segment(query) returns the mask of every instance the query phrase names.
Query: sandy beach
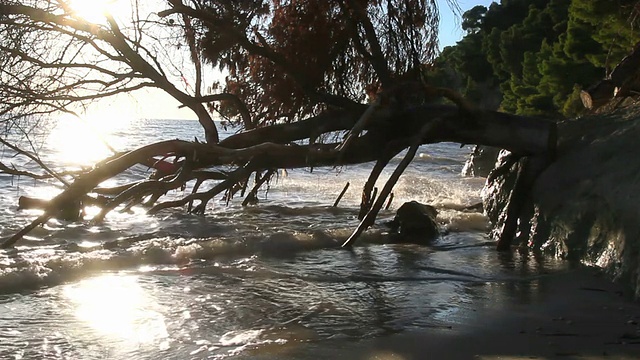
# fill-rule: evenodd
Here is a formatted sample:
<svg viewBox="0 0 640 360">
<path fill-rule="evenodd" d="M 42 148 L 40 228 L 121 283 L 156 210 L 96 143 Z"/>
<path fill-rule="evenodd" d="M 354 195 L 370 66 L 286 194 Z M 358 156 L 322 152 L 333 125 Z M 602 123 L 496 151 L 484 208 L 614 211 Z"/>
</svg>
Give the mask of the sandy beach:
<svg viewBox="0 0 640 360">
<path fill-rule="evenodd" d="M 313 345 L 313 351 L 306 345 L 303 351 L 290 344 L 285 347 L 273 347 L 273 351 L 280 354 L 282 358 L 325 359 L 409 360 L 420 359 L 640 359 L 640 304 L 631 300 L 621 287 L 613 283 L 597 270 L 579 267 L 562 273 L 549 274 L 513 290 L 513 298 L 507 302 L 493 301 L 491 287 L 481 287 L 481 300 L 466 304 L 431 329 L 405 332 L 356 342 L 346 346 L 344 341 L 327 341 Z M 263 347 L 259 353 L 249 353 L 247 358 L 273 357 L 274 353 L 265 354 Z M 505 307 L 495 306 L 504 303 L 510 304 Z"/>
</svg>

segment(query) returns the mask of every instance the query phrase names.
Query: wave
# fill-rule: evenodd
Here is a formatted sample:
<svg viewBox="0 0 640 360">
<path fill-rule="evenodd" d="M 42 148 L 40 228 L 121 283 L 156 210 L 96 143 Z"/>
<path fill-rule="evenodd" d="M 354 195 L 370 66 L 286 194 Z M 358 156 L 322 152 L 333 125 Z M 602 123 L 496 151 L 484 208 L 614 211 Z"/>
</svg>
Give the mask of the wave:
<svg viewBox="0 0 640 360">
<path fill-rule="evenodd" d="M 244 236 L 220 238 L 197 238 L 157 237 L 151 238 L 147 235 L 134 236 L 117 240 L 107 241 L 96 244 L 69 242 L 64 244 L 40 246 L 21 246 L 14 249 L 0 251 L 0 293 L 12 293 L 53 286 L 104 271 L 134 270 L 151 266 L 161 266 L 165 269 L 177 271 L 222 259 L 236 259 L 249 256 L 284 257 L 291 257 L 301 252 L 326 248 L 339 248 L 343 240 L 333 235 L 331 231 L 315 231 L 310 233 L 292 232 L 278 232 L 264 236 Z M 344 236 L 346 232 L 337 231 L 340 236 Z"/>
<path fill-rule="evenodd" d="M 267 223 L 275 217 L 291 216 L 293 220 L 280 222 L 268 229 L 264 226 L 256 228 L 256 220 L 242 223 L 245 228 L 228 225 L 224 235 L 200 237 L 185 237 L 178 234 L 167 234 L 165 228 L 155 232 L 117 238 L 111 234 L 96 237 L 89 241 L 83 235 L 90 233 L 85 229 L 64 230 L 68 240 L 57 238 L 56 242 L 31 239 L 14 249 L 0 251 L 0 293 L 11 293 L 52 286 L 104 271 L 135 270 L 150 266 L 158 266 L 175 271 L 199 266 L 220 260 L 235 259 L 254 256 L 273 258 L 292 258 L 302 253 L 322 249 L 338 249 L 351 234 L 357 223 L 354 210 L 322 207 L 289 208 L 281 206 L 245 209 L 241 218 L 245 221 L 248 213 Z M 439 219 L 444 229 L 450 232 L 468 231 L 472 229 L 480 229 L 487 220 L 480 214 L 472 214 L 453 211 L 441 211 Z M 362 235 L 357 244 L 387 244 L 390 240 L 384 222 L 391 219 L 392 214 L 386 211 L 376 225 Z M 349 224 L 336 225 L 336 218 L 344 218 L 345 214 L 353 214 Z M 314 226 L 315 218 L 326 224 Z M 185 222 L 184 229 L 189 228 L 193 223 Z M 198 233 L 197 229 L 191 228 L 190 233 Z M 206 221 L 201 227 L 206 230 Z"/>
</svg>

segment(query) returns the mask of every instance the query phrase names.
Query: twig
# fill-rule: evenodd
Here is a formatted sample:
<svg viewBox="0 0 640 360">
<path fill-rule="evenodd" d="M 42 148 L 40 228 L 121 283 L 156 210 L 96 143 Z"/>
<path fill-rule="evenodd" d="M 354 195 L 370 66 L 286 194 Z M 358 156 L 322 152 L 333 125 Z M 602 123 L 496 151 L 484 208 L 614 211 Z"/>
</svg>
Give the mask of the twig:
<svg viewBox="0 0 640 360">
<path fill-rule="evenodd" d="M 122 203 L 130 199 L 133 199 L 132 204 L 125 206 L 125 211 L 136 204 L 136 197 L 140 200 L 149 193 L 160 191 L 164 192 L 181 186 L 187 181 L 192 169 L 192 157 L 186 156 L 182 166 L 176 175 L 172 176 L 170 180 L 166 181 L 149 180 L 141 182 L 128 188 L 118 195 L 103 207 L 100 212 L 92 220 L 93 224 L 102 222 L 107 214 Z"/>
<path fill-rule="evenodd" d="M 58 180 L 67 187 L 69 187 L 69 183 L 63 178 L 56 173 L 43 163 L 39 158 L 39 157 L 27 151 L 23 150 L 16 146 L 8 142 L 1 138 L 0 139 L 0 143 L 21 154 L 29 158 L 34 161 L 43 169 L 48 173 Z"/>
<path fill-rule="evenodd" d="M 337 207 L 342 198 L 346 192 L 350 185 L 350 184 L 348 181 L 345 186 L 335 201 L 333 205 L 333 207 Z"/>
<path fill-rule="evenodd" d="M 254 186 L 247 196 L 245 198 L 242 203 L 242 206 L 246 206 L 252 201 L 257 201 L 257 192 L 259 188 L 275 174 L 275 170 L 272 169 L 267 171 L 264 176 L 260 177 L 256 182 Z"/>
<path fill-rule="evenodd" d="M 40 174 L 32 173 L 28 171 L 15 169 L 15 167 L 11 168 L 0 161 L 0 174 L 7 174 L 13 176 L 26 176 L 38 180 L 49 179 L 53 176 L 46 174 Z"/>
</svg>

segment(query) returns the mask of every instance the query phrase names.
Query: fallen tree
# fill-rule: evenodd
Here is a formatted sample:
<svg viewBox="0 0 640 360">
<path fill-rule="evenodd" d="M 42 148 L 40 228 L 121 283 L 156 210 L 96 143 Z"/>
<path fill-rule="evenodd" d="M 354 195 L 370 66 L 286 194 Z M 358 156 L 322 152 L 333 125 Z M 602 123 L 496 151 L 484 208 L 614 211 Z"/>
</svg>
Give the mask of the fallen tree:
<svg viewBox="0 0 640 360">
<path fill-rule="evenodd" d="M 174 140 L 147 145 L 96 165 L 92 170 L 79 176 L 63 191 L 44 207 L 44 213 L 21 231 L 5 241 L 3 247 L 11 246 L 24 235 L 70 205 L 78 202 L 90 193 L 101 194 L 118 193 L 102 206 L 104 210 L 94 221 L 101 219 L 107 212 L 126 202 L 130 206 L 140 204 L 148 197 L 155 200 L 145 202 L 150 214 L 172 207 L 178 207 L 197 202 L 190 212 L 204 213 L 207 202 L 220 193 L 239 191 L 237 185 L 246 182 L 252 173 L 261 173 L 274 169 L 348 165 L 373 161 L 384 161 L 408 147 L 414 148 L 408 159 L 413 157 L 417 145 L 446 141 L 464 143 L 476 143 L 504 148 L 522 156 L 550 154 L 553 150 L 555 123 L 488 111 L 479 111 L 473 114 L 461 113 L 455 106 L 439 105 L 424 105 L 391 115 L 385 121 L 367 128 L 368 133 L 357 138 L 344 154 L 337 150 L 342 143 L 321 143 L 298 145 L 291 142 L 307 139 L 317 134 L 316 118 L 292 124 L 277 125 L 249 131 L 230 137 L 218 145 Z M 154 156 L 173 156 L 180 163 L 175 172 L 158 179 L 142 180 L 114 191 L 97 188 L 102 182 Z M 155 203 L 161 195 L 192 180 L 217 180 L 218 184 L 206 192 L 195 192 L 179 200 Z M 349 130 L 360 118 L 355 115 L 348 118 L 334 117 L 332 121 L 323 118 L 326 131 Z M 368 210 L 358 232 L 347 244 L 351 243 L 365 228 L 372 225 L 381 205 Z M 235 169 L 227 174 L 216 172 L 204 172 L 203 169 L 221 165 L 236 165 Z M 389 193 L 383 191 L 374 202 L 384 204 Z M 374 183 L 379 173 L 374 169 L 367 184 Z M 397 180 L 397 176 L 389 180 L 387 187 L 392 187 Z M 364 198 L 371 198 L 371 189 L 365 189 Z M 407 165 L 402 163 L 398 177 Z M 372 205 L 370 200 L 361 207 Z"/>
<path fill-rule="evenodd" d="M 65 51 L 53 61 L 53 69 L 75 69 L 115 78 L 111 83 L 99 78 L 89 82 L 103 87 L 122 86 L 110 92 L 132 91 L 136 86 L 158 86 L 195 112 L 202 123 L 207 143 L 172 140 L 155 143 L 113 156 L 66 181 L 65 188 L 46 204 L 35 202 L 44 212 L 23 229 L 4 241 L 1 247 L 11 247 L 27 233 L 58 214 L 80 209 L 88 202 L 103 209 L 92 221 L 97 222 L 118 207 L 146 206 L 150 215 L 168 208 L 185 207 L 190 213 L 205 214 L 208 202 L 217 195 L 254 197 L 258 187 L 263 186 L 277 169 L 329 166 L 376 162 L 363 189 L 360 225 L 344 244 L 349 247 L 365 229 L 371 226 L 398 178 L 411 161 L 419 145 L 446 141 L 493 146 L 509 150 L 518 157 L 552 158 L 556 143 L 556 124 L 549 121 L 477 109 L 451 90 L 430 87 L 422 72 L 435 51 L 436 2 L 389 1 L 384 7 L 377 2 L 348 0 L 342 1 L 272 2 L 226 2 L 192 1 L 190 7 L 177 0 L 168 0 L 168 9 L 159 12 L 158 21 L 174 26 L 178 22 L 195 68 L 196 90 L 190 95 L 169 82 L 157 56 L 143 44 L 143 26 L 134 26 L 133 35 L 126 35 L 117 21 L 108 14 L 103 25 L 90 24 L 74 15 L 65 1 L 44 1 L 55 9 L 43 8 L 37 0 L 31 6 L 12 2 L 0 3 L 0 29 L 10 36 L 1 46 L 6 52 L 4 76 L 10 80 L 0 89 L 11 96 L 4 104 L 3 115 L 14 114 L 16 109 L 64 111 L 77 102 L 102 97 L 94 88 L 85 89 L 90 95 L 79 93 L 77 89 L 86 83 L 77 74 L 69 80 L 64 72 L 53 74 L 62 82 L 46 87 L 19 87 L 16 81 L 23 75 L 41 77 L 48 66 L 15 41 L 37 34 L 66 34 L 72 43 L 90 47 L 94 52 L 128 68 L 128 72 L 107 70 L 94 62 L 75 63 Z M 230 71 L 223 93 L 205 95 L 201 94 L 203 58 Z M 152 177 L 115 188 L 102 188 L 100 184 L 140 162 L 158 169 Z M 237 120 L 245 130 L 220 142 L 212 118 L 202 104 L 209 104 L 208 109 Z M 373 186 L 390 159 L 408 147 L 408 152 L 378 196 Z M 164 200 L 164 193 L 195 181 L 192 193 L 178 200 Z M 34 72 L 11 73 L 15 69 L 26 66 Z M 207 191 L 198 191 L 204 182 L 213 182 Z M 254 189 L 245 191 L 255 173 Z M 122 77 L 139 85 L 122 85 Z M 507 248 L 510 240 L 505 238 L 499 247 Z M 372 104 L 364 103 L 367 88 Z M 321 41 L 311 48 L 307 45 L 313 39 Z M 151 85 L 139 81 L 149 79 Z"/>
</svg>

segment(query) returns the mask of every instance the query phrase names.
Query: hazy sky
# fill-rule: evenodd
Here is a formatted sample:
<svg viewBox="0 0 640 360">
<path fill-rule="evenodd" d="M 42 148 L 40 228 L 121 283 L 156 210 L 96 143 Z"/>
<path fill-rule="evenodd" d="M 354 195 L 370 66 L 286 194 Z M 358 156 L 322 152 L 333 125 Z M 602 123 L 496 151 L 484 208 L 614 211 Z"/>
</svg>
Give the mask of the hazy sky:
<svg viewBox="0 0 640 360">
<path fill-rule="evenodd" d="M 122 116 L 138 118 L 192 119 L 196 118 L 190 110 L 177 108 L 180 104 L 175 100 L 160 90 L 142 90 L 128 97 L 124 97 L 113 102 L 101 103 L 100 107 L 100 111 L 113 111 L 122 113 Z M 460 18 L 455 16 L 444 0 L 439 0 L 441 13 L 440 38 L 440 43 L 441 47 L 455 44 L 464 34 L 460 26 Z M 487 6 L 493 2 L 493 0 L 457 0 L 463 12 L 477 5 L 482 5 Z"/>
</svg>

